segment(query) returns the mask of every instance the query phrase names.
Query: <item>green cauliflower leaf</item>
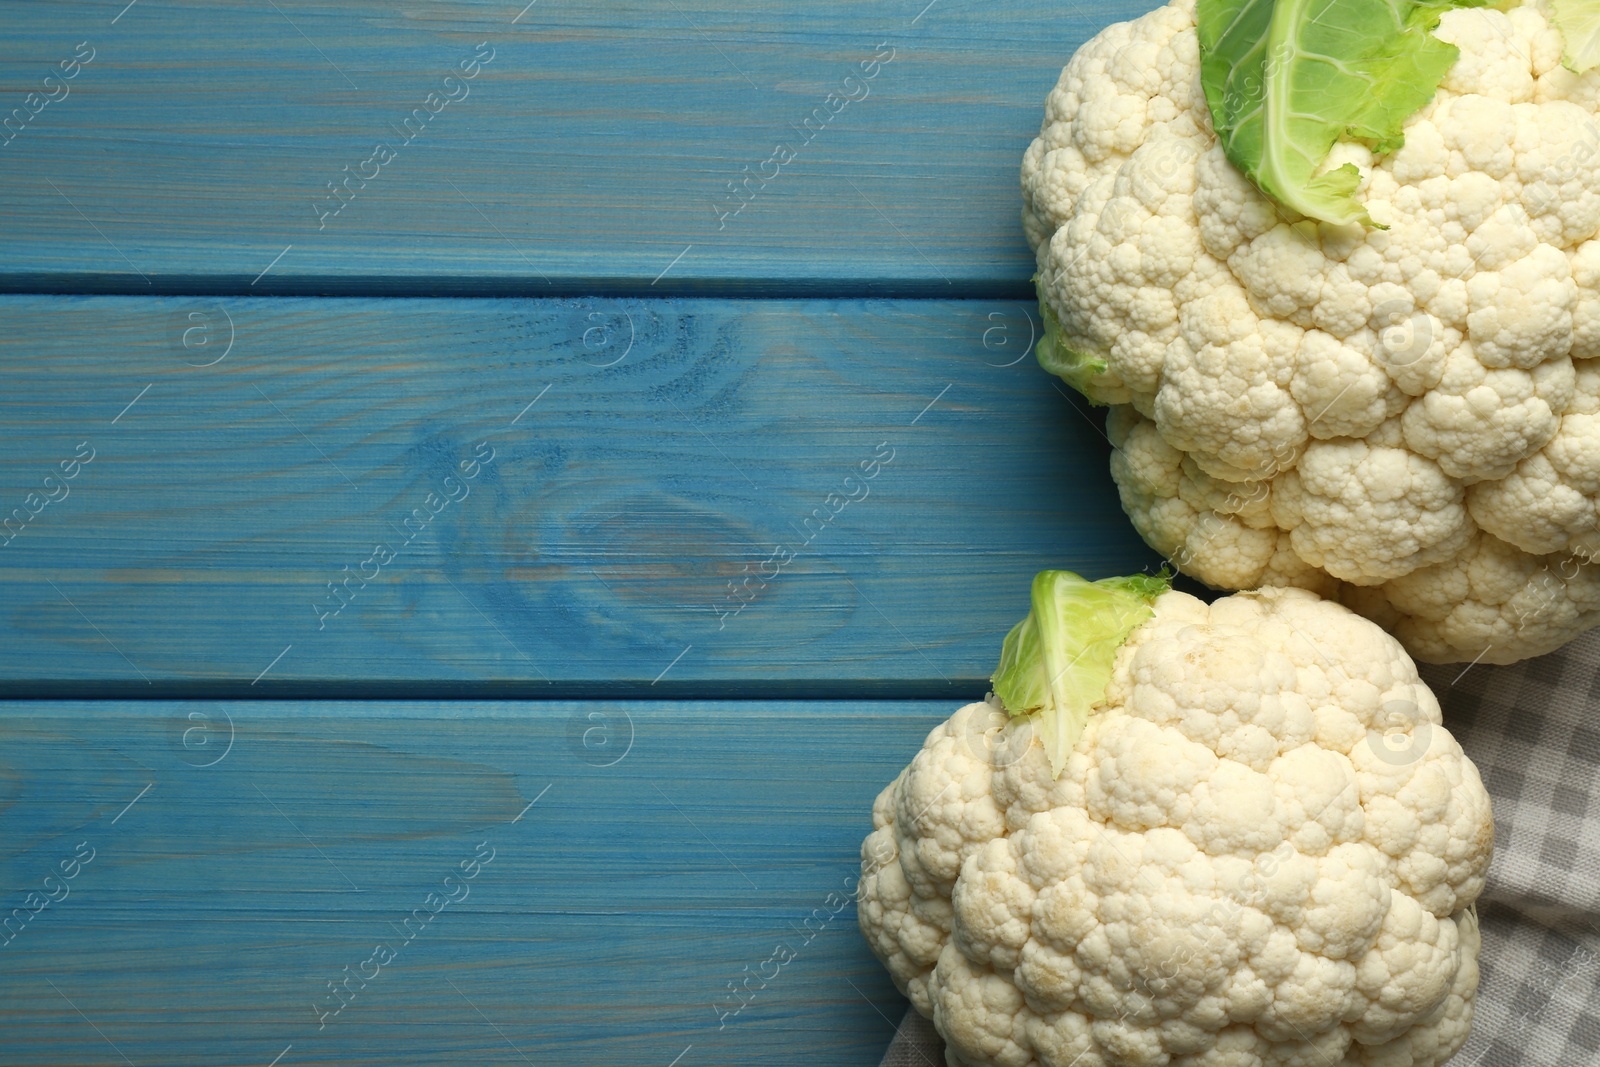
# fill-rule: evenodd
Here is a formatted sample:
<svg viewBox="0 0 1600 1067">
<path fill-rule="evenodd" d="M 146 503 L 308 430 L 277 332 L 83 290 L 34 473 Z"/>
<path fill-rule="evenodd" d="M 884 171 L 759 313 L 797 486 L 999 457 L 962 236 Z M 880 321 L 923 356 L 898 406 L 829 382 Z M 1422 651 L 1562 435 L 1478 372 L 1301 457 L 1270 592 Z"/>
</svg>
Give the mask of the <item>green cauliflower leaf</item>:
<svg viewBox="0 0 1600 1067">
<path fill-rule="evenodd" d="M 1552 17 L 1563 38 L 1563 66 L 1580 75 L 1600 63 L 1600 0 L 1551 0 Z"/>
<path fill-rule="evenodd" d="M 1153 615 L 1152 602 L 1170 587 L 1168 574 L 1138 575 L 1089 581 L 1072 572 L 1056 570 L 1038 573 L 1031 587 L 1031 614 L 1011 630 L 1004 642 L 999 666 L 992 678 L 994 692 L 1011 716 L 1032 716 L 1054 774 L 1059 776 L 1076 742 L 1085 730 L 1091 709 L 1103 699 L 1112 676 L 1116 654 L 1133 630 Z"/>
<path fill-rule="evenodd" d="M 1201 80 L 1217 133 L 1228 159 L 1268 196 L 1286 208 L 1313 219 L 1336 224 L 1374 224 L 1357 195 L 1359 171 L 1350 163 L 1319 174 L 1334 144 L 1343 137 L 1361 141 L 1377 152 L 1391 151 L 1403 144 L 1402 124 L 1430 100 L 1458 55 L 1458 48 L 1431 35 L 1442 14 L 1451 8 L 1481 6 L 1485 0 L 1197 0 L 1197 25 L 1201 55 Z"/>
</svg>

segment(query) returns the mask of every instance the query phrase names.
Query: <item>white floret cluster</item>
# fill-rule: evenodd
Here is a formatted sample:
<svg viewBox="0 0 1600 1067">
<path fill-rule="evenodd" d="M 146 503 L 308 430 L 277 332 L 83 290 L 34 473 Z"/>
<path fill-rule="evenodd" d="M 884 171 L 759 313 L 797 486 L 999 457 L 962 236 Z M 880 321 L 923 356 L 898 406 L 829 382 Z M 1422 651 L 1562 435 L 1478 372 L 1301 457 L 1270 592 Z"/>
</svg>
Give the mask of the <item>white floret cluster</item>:
<svg viewBox="0 0 1600 1067">
<path fill-rule="evenodd" d="M 989 703 L 969 704 L 929 734 L 921 751 L 876 800 L 857 911 L 863 931 L 901 989 L 945 1037 L 950 1064 L 1029 1067 L 1437 1067 L 1467 1038 L 1478 979 L 1476 901 L 1489 863 L 1493 835 L 1489 800 L 1475 768 L 1440 722 L 1439 706 L 1398 644 L 1369 621 L 1300 589 L 1271 589 L 1204 602 L 1169 591 L 1118 653 L 1111 685 L 1058 780 L 1028 726 Z"/>
<path fill-rule="evenodd" d="M 1039 295 L 1050 329 L 1040 360 L 1111 411 L 1112 469 L 1128 514 L 1144 538 L 1186 572 L 1219 589 L 1292 584 L 1337 597 L 1389 628 L 1419 660 L 1510 662 L 1554 649 L 1600 621 L 1600 455 L 1600 69 L 1577 76 L 1560 65 L 1562 43 L 1540 0 L 1509 9 L 1451 9 L 1435 34 L 1461 50 L 1435 98 L 1406 124 L 1404 147 L 1378 158 L 1357 144 L 1336 145 L 1329 167 L 1352 161 L 1363 174 L 1360 197 L 1383 229 L 1327 225 L 1288 214 L 1270 202 L 1223 156 L 1201 87 L 1193 0 L 1176 0 L 1136 20 L 1111 26 L 1078 50 L 1047 100 L 1045 120 L 1022 165 L 1025 230 L 1037 253 Z"/>
</svg>

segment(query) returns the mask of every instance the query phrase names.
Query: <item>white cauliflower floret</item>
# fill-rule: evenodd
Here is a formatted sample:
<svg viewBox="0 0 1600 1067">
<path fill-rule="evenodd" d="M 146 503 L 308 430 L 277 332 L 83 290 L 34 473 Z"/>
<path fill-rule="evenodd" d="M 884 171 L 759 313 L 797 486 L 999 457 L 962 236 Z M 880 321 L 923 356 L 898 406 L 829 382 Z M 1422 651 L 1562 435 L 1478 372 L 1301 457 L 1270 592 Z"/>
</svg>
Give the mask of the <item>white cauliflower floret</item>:
<svg viewBox="0 0 1600 1067">
<path fill-rule="evenodd" d="M 1600 581 L 1594 580 L 1594 568 L 1563 552 L 1536 557 L 1485 533 L 1459 555 L 1371 589 L 1349 588 L 1344 591 L 1351 606 L 1390 629 L 1420 660 L 1449 663 L 1461 648 L 1477 646 L 1477 661 L 1494 664 L 1514 663 L 1526 656 L 1528 648 L 1556 648 L 1590 625 L 1590 620 L 1600 615 Z"/>
<path fill-rule="evenodd" d="M 872 813 L 876 829 L 863 846 L 863 855 L 875 857 L 863 873 L 862 912 L 874 911 L 876 927 L 887 937 L 873 945 L 881 954 L 901 956 L 907 966 L 932 966 L 951 928 L 951 892 L 966 856 L 1002 831 L 1003 817 L 985 780 L 991 764 L 985 747 L 1005 723 L 1004 715 L 985 705 L 972 705 L 931 732 L 913 764 L 902 773 L 903 788 L 881 794 Z"/>
<path fill-rule="evenodd" d="M 1578 76 L 1560 65 L 1562 42 L 1543 1 L 1446 11 L 1435 34 L 1461 51 L 1432 100 L 1406 121 L 1404 145 L 1383 156 L 1355 143 L 1337 143 L 1325 167 L 1351 163 L 1361 172 L 1361 198 L 1384 229 L 1314 222 L 1273 204 L 1224 156 L 1201 85 L 1193 0 L 1175 0 L 1150 14 L 1108 28 L 1075 54 L 1046 103 L 1046 122 L 1022 161 L 1024 211 L 1047 328 L 1039 359 L 1096 402 L 1112 405 L 1113 474 L 1135 528 L 1182 570 L 1219 589 L 1291 584 L 1337 594 L 1397 631 L 1419 659 L 1511 661 L 1549 651 L 1600 621 L 1600 492 L 1600 411 L 1591 363 L 1600 363 L 1600 68 Z M 1495 582 L 1478 573 L 1468 602 L 1426 597 L 1425 581 L 1502 561 L 1509 570 Z M 1534 572 L 1559 575 L 1559 591 L 1525 589 Z M 1525 611 L 1532 599 L 1550 604 L 1544 615 Z"/>
<path fill-rule="evenodd" d="M 1299 557 L 1341 579 L 1360 585 L 1376 584 L 1456 554 L 1470 538 L 1471 528 L 1461 488 L 1430 460 L 1400 448 L 1375 446 L 1365 440 L 1341 439 L 1315 443 L 1306 449 L 1298 466 L 1273 485 L 1273 515 L 1280 527 L 1290 531 L 1290 545 Z"/>
<path fill-rule="evenodd" d="M 1283 1064 L 1439 1067 L 1466 1041 L 1478 979 L 1475 901 L 1483 886 L 1493 838 L 1488 796 L 1474 767 L 1442 725 L 1438 706 L 1398 642 L 1347 609 L 1302 590 L 1279 588 L 1227 597 L 1210 606 L 1177 591 L 1163 594 L 1116 654 L 1110 682 L 1057 779 L 1027 719 L 1007 720 L 997 702 L 968 705 L 930 734 L 924 748 L 878 799 L 863 859 L 859 919 L 871 946 L 919 1011 L 935 1020 L 952 1065 L 1264 1067 Z"/>
</svg>

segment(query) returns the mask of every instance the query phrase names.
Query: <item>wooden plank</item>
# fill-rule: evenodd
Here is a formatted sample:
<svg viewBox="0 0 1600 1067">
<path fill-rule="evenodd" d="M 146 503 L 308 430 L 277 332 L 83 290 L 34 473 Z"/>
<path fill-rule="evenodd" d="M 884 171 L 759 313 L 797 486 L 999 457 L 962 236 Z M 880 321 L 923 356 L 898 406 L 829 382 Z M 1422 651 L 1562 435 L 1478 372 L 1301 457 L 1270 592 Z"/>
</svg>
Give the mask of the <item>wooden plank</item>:
<svg viewBox="0 0 1600 1067">
<path fill-rule="evenodd" d="M 983 685 L 1036 570 L 1058 564 L 1098 577 L 1156 564 L 1120 512 L 1097 424 L 1025 357 L 1034 309 L 1011 302 L 264 299 L 212 303 L 179 299 L 6 297 L 0 300 L 0 434 L 0 605 L 0 693 L 18 695 L 412 695 L 462 692 L 594 695 L 596 685 L 652 695 L 937 695 Z"/>
<path fill-rule="evenodd" d="M 70 0 L 7 5 L 0 49 L 0 116 L 17 114 L 0 133 L 0 287 L 13 291 L 546 294 L 635 291 L 733 294 L 1024 296 L 1034 263 L 1021 234 L 1017 170 L 1059 71 L 1080 43 L 1107 23 L 1148 10 L 1152 0 L 1118 0 L 1088 8 L 1037 0 L 912 0 L 902 3 L 605 0 L 594 4 L 512 0 L 242 4 L 213 0 Z M 443 81 L 464 64 L 478 72 L 469 82 Z"/>
<path fill-rule="evenodd" d="M 12 925 L 0 938 L 0 1062 L 8 1067 L 131 1064 L 355 1064 L 568 1063 L 697 1067 L 782 1063 L 875 1064 L 905 1007 L 856 930 L 852 878 L 874 798 L 954 704 L 483 703 L 99 702 L 6 705 L 0 719 L 0 778 L 9 790 L 0 813 L 0 886 Z M 754 973 L 741 1011 L 726 987 Z M 61 898 L 34 915 L 34 892 Z M 794 958 L 764 966 L 782 944 Z M 339 999 L 327 987 L 356 973 Z"/>
</svg>

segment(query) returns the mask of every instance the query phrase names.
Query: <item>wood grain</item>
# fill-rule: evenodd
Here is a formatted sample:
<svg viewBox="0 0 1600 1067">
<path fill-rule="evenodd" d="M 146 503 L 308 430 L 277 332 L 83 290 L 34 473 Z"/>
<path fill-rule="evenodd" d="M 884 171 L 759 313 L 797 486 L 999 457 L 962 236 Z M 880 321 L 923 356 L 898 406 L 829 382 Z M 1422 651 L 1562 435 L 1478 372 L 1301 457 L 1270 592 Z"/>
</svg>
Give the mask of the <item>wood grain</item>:
<svg viewBox="0 0 1600 1067">
<path fill-rule="evenodd" d="M 946 0 L 899 3 L 604 0 L 593 4 L 511 0 L 240 4 L 216 0 L 8 3 L 0 55 L 0 115 L 25 107 L 0 152 L 0 289 L 42 292 L 529 294 L 620 292 L 792 295 L 1026 296 L 1033 263 L 1019 225 L 1018 166 L 1062 66 L 1081 43 L 1106 24 L 1150 9 L 1151 0 L 1119 0 L 1091 7 L 1027 0 L 998 5 Z M 443 85 L 484 41 L 494 56 L 463 89 Z M 408 141 L 402 123 L 434 91 L 459 97 L 440 106 Z M 43 83 L 85 41 L 94 56 L 71 80 Z M 28 93 L 66 95 L 29 115 Z M 380 141 L 395 148 L 393 160 L 364 165 Z M 772 177 L 729 199 L 747 171 Z M 795 150 L 792 160 L 764 165 L 780 142 Z M 319 204 L 347 202 L 340 214 L 324 220 Z M 893 55 L 862 82 L 881 46 Z M 357 175 L 334 202 L 326 186 Z"/>
<path fill-rule="evenodd" d="M 1096 414 L 1066 398 L 1027 356 L 1036 329 L 1016 172 L 1062 64 L 1087 36 L 1155 1 L 859 4 L 690 0 L 420 0 L 238 4 L 220 0 L 7 3 L 0 49 L 0 293 L 0 328 L 0 918 L 0 1066 L 480 1064 L 624 1065 L 875 1064 L 906 1007 L 857 933 L 849 892 L 873 798 L 955 706 L 979 696 L 1036 569 L 1065 565 L 1097 578 L 1156 564 L 1120 513 Z M 729 987 L 764 982 L 742 1011 Z M 778 945 L 795 956 L 767 979 Z"/>
<path fill-rule="evenodd" d="M 692 1067 L 788 1062 L 875 1064 L 904 1006 L 858 934 L 851 895 L 872 801 L 954 703 L 245 703 L 10 703 L 1 721 L 0 882 L 11 910 L 56 870 L 54 893 L 67 895 L 0 937 L 0 1065 L 265 1064 L 292 1045 L 279 1064 L 586 1063 Z M 409 928 L 401 925 L 433 892 L 462 898 Z M 727 984 L 759 971 L 746 1007 L 731 1015 Z M 327 982 L 366 972 L 335 1016 Z M 780 943 L 795 951 L 789 963 L 761 967 Z M 386 966 L 367 963 L 378 944 L 395 953 Z M 62 860 L 93 853 L 63 880 Z M 468 878 L 474 856 L 493 855 Z"/>
<path fill-rule="evenodd" d="M 0 301 L 0 430 L 9 442 L 0 462 L 0 673 L 6 695 L 400 695 L 460 693 L 707 695 L 978 695 L 1037 569 L 1063 565 L 1097 577 L 1155 565 L 1119 509 L 1096 418 L 1064 397 L 1025 355 L 1034 309 L 1014 302 L 498 300 L 234 300 L 10 297 Z"/>
</svg>

